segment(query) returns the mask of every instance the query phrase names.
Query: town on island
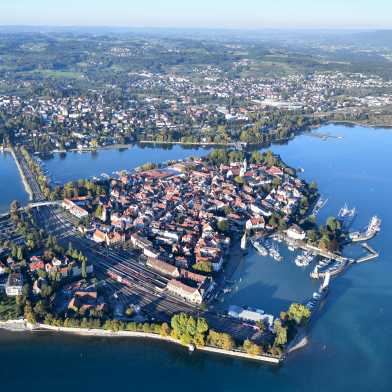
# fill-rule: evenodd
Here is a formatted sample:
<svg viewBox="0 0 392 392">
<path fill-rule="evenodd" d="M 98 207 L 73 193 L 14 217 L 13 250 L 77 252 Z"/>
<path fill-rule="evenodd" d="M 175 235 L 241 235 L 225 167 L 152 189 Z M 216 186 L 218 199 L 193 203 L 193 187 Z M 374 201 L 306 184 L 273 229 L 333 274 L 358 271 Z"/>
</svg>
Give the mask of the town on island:
<svg viewBox="0 0 392 392">
<path fill-rule="evenodd" d="M 183 345 L 189 348 L 278 364 L 292 351 L 303 345 L 312 320 L 327 299 L 331 279 L 345 272 L 350 266 L 378 258 L 378 252 L 367 243 L 380 231 L 381 220 L 375 215 L 363 231 L 355 232 L 351 230 L 356 211 L 345 206 L 336 217 L 331 217 L 323 224 L 318 224 L 317 215 L 327 201 L 319 194 L 317 183 L 301 180 L 299 170 L 291 167 L 270 151 L 245 151 L 239 147 L 231 149 L 215 149 L 204 157 L 155 164 L 147 163 L 131 171 L 123 171 L 59 185 L 50 183 L 38 154 L 24 146 L 8 143 L 7 147 L 13 155 L 26 189 L 30 196 L 30 203 L 25 207 L 14 201 L 8 212 L 0 216 L 0 327 L 18 330 L 45 330 L 102 336 L 123 336 L 159 339 Z M 299 252 L 294 262 L 300 269 L 314 263 L 309 279 L 320 279 L 320 289 L 302 303 L 293 303 L 278 314 L 267 314 L 264 310 L 230 305 L 224 312 L 215 305 L 233 286 L 232 280 L 241 256 L 252 247 L 263 257 L 281 263 L 283 259 L 279 249 L 282 245 Z M 366 252 L 364 256 L 355 259 L 344 256 L 344 247 L 357 242 Z"/>
</svg>

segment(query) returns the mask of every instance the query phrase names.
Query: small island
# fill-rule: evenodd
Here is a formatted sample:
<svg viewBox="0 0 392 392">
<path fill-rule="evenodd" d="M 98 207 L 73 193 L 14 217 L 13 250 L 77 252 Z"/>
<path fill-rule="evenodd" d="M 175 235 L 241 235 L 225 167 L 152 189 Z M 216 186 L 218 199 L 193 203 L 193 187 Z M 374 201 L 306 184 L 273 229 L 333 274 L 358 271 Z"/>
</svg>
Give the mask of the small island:
<svg viewBox="0 0 392 392">
<path fill-rule="evenodd" d="M 0 327 L 40 329 L 107 336 L 130 336 L 160 339 L 188 346 L 190 350 L 197 349 L 275 363 L 281 362 L 289 351 L 299 345 L 309 323 L 327 294 L 330 278 L 343 272 L 350 266 L 379 256 L 365 241 L 363 245 L 370 254 L 356 260 L 345 257 L 343 251 L 345 244 L 370 240 L 380 229 L 380 219 L 374 216 L 365 232 L 350 233 L 350 219 L 355 212 L 347 208 L 336 218 L 331 216 L 324 225 L 317 225 L 316 215 L 326 202 L 319 195 L 316 183 L 308 183 L 299 177 L 298 173 L 270 151 L 262 153 L 233 150 L 215 150 L 205 157 L 169 162 L 159 165 L 148 163 L 136 169 L 53 187 L 48 182 L 37 159 L 24 147 L 12 149 L 14 156 L 33 199 L 27 208 L 21 208 L 17 202 L 12 203 L 9 214 L 3 216 L 0 223 L 9 236 L 0 245 L 0 287 L 4 289 L 0 303 Z M 319 290 L 308 301 L 293 304 L 278 315 L 271 315 L 257 309 L 232 307 L 224 313 L 217 311 L 214 304 L 223 295 L 238 264 L 238 252 L 247 252 L 250 244 L 263 256 L 269 256 L 278 262 L 283 261 L 275 242 L 285 242 L 290 249 L 303 249 L 294 262 L 300 267 L 316 263 L 309 277 L 323 280 Z"/>
</svg>

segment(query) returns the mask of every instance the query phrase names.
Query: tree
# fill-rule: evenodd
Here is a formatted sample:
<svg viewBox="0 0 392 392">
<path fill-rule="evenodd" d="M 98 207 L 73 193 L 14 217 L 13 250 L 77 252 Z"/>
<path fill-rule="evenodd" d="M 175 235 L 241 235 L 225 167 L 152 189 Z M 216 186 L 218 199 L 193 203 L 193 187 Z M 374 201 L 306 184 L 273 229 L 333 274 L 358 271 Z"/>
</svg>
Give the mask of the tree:
<svg viewBox="0 0 392 392">
<path fill-rule="evenodd" d="M 250 160 L 253 164 L 254 163 L 258 164 L 262 162 L 262 156 L 260 152 L 259 151 L 256 151 L 252 152 Z"/>
<path fill-rule="evenodd" d="M 334 217 L 329 217 L 326 224 L 327 228 L 334 234 L 340 230 L 341 228 L 341 223 Z"/>
<path fill-rule="evenodd" d="M 251 355 L 261 355 L 262 353 L 262 348 L 256 344 L 252 342 L 248 339 L 246 339 L 243 344 L 243 348 L 245 352 Z"/>
<path fill-rule="evenodd" d="M 280 346 L 282 346 L 286 344 L 287 342 L 287 327 L 284 327 L 282 324 L 281 320 L 275 320 L 274 324 L 275 338 L 274 344 Z"/>
<path fill-rule="evenodd" d="M 181 314 L 174 315 L 171 320 L 171 325 L 172 329 L 171 334 L 174 338 L 180 340 L 183 344 L 187 345 L 189 344 L 204 345 L 205 339 L 205 334 L 208 330 L 208 325 L 204 318 L 200 318 L 196 319 L 192 316 L 188 315 L 184 313 L 179 313 Z"/>
<path fill-rule="evenodd" d="M 240 185 L 244 184 L 244 180 L 243 177 L 239 176 L 236 176 L 234 179 L 235 182 Z"/>
<path fill-rule="evenodd" d="M 207 321 L 203 318 L 198 318 L 197 320 L 197 324 L 196 329 L 197 333 L 202 334 L 206 333 L 208 330 L 208 325 Z"/>
<path fill-rule="evenodd" d="M 206 273 L 208 274 L 213 272 L 213 270 L 212 263 L 208 261 L 201 261 L 199 262 L 194 264 L 192 267 L 194 270 Z"/>
<path fill-rule="evenodd" d="M 160 334 L 163 336 L 169 336 L 171 332 L 171 328 L 170 327 L 167 323 L 163 323 L 161 326 Z"/>
<path fill-rule="evenodd" d="M 318 188 L 317 183 L 314 181 L 313 181 L 309 183 L 309 190 L 313 192 L 316 192 Z"/>
<path fill-rule="evenodd" d="M 294 320 L 297 324 L 302 324 L 304 321 L 309 319 L 310 315 L 310 311 L 307 307 L 302 304 L 296 303 L 292 303 L 294 304 L 291 304 L 287 313 L 289 318 L 290 319 Z"/>
<path fill-rule="evenodd" d="M 27 302 L 24 308 L 24 317 L 28 322 L 32 324 L 36 324 L 36 318 L 30 302 Z"/>
<path fill-rule="evenodd" d="M 261 333 L 265 332 L 266 330 L 266 326 L 264 322 L 260 320 L 258 320 L 257 322 L 256 320 L 256 325 L 259 329 Z"/>
<path fill-rule="evenodd" d="M 330 239 L 328 235 L 326 234 L 324 234 L 320 240 L 319 243 L 319 247 L 324 250 L 329 250 L 330 248 Z"/>
<path fill-rule="evenodd" d="M 98 219 L 102 220 L 103 214 L 103 206 L 100 204 L 99 203 L 96 209 L 95 214 L 95 215 Z"/>
<path fill-rule="evenodd" d="M 225 333 L 220 333 L 210 329 L 207 339 L 208 344 L 215 347 L 221 348 L 227 350 L 231 350 L 235 348 L 235 343 L 233 339 L 229 334 Z"/>
<path fill-rule="evenodd" d="M 24 257 L 23 250 L 23 248 L 19 246 L 17 247 L 16 258 L 20 261 L 22 261 Z"/>
<path fill-rule="evenodd" d="M 223 219 L 220 219 L 217 224 L 217 227 L 220 232 L 225 233 L 229 231 L 230 227 L 230 226 L 227 220 Z"/>
</svg>

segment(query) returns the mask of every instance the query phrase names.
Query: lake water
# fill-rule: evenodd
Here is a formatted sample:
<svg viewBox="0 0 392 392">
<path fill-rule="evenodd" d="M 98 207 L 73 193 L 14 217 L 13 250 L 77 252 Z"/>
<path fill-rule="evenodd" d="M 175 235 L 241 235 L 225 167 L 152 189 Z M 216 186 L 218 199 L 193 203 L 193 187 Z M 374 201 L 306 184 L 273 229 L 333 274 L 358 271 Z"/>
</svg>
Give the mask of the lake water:
<svg viewBox="0 0 392 392">
<path fill-rule="evenodd" d="M 169 160 L 174 160 L 183 159 L 190 156 L 201 156 L 207 153 L 209 149 L 199 148 L 184 148 L 178 145 L 168 146 L 165 148 L 155 148 L 149 145 L 145 147 L 135 146 L 119 149 L 102 149 L 95 152 L 79 153 L 81 152 L 70 152 L 66 154 L 55 154 L 53 158 L 45 161 L 45 165 L 50 174 L 53 176 L 53 180 L 63 183 L 70 181 L 96 176 L 106 173 L 110 174 L 114 171 L 123 170 L 129 170 L 139 166 L 147 162 L 159 163 Z"/>
<path fill-rule="evenodd" d="M 17 167 L 12 156 L 9 152 L 0 152 L 0 213 L 4 212 L 8 210 L 11 202 L 14 200 L 18 200 L 20 203 L 25 204 L 28 202 L 28 196 L 25 191 L 22 181 L 21 181 Z"/>
<path fill-rule="evenodd" d="M 344 138 L 323 140 L 303 135 L 287 144 L 271 147 L 291 166 L 305 168 L 303 175 L 307 180 L 316 180 L 322 193 L 330 199 L 320 214 L 320 221 L 337 212 L 345 202 L 358 208 L 357 228 L 362 228 L 375 213 L 383 219 L 382 233 L 370 242 L 382 255 L 374 262 L 355 266 L 331 283 L 331 289 L 322 313 L 310 332 L 310 345 L 294 354 L 280 368 L 207 354 L 189 353 L 178 347 L 135 340 L 90 338 L 51 335 L 46 333 L 22 334 L 0 333 L 0 375 L 2 389 L 25 390 L 26 385 L 42 390 L 77 391 L 112 389 L 154 391 L 251 391 L 260 390 L 283 391 L 391 391 L 392 313 L 392 246 L 391 242 L 392 212 L 390 205 L 392 189 L 392 131 L 380 129 L 375 130 L 358 127 L 328 126 L 319 131 L 343 136 Z M 308 277 L 309 270 L 302 271 L 291 264 L 292 256 L 284 250 L 286 258 L 281 264 L 259 257 L 252 252 L 240 263 L 236 278 L 238 289 L 226 298 L 227 303 L 254 305 L 275 313 L 293 301 L 308 297 L 315 287 Z M 89 155 L 69 154 L 65 160 L 55 159 L 46 163 L 49 169 L 60 182 L 129 167 L 160 158 L 159 150 L 143 150 L 144 158 L 134 154 L 131 149 L 122 153 L 101 151 L 95 159 Z M 105 168 L 101 161 L 106 154 L 110 154 L 109 167 Z M 165 151 L 162 160 L 176 157 Z"/>
</svg>

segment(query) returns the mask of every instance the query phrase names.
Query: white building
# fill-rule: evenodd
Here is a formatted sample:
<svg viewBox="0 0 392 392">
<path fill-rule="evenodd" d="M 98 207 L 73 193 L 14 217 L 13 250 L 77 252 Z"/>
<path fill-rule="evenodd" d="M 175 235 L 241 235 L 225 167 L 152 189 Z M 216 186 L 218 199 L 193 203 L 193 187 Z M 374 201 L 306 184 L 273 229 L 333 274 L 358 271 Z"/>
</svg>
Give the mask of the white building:
<svg viewBox="0 0 392 392">
<path fill-rule="evenodd" d="M 11 273 L 8 277 L 8 279 L 5 287 L 7 296 L 18 296 L 22 294 L 23 284 L 23 278 L 21 274 L 22 273 Z"/>
<path fill-rule="evenodd" d="M 174 279 L 173 279 L 168 282 L 168 283 L 166 287 L 168 291 L 184 299 L 189 302 L 197 304 L 201 304 L 203 300 L 203 297 L 198 288 L 194 288 Z"/>
<path fill-rule="evenodd" d="M 62 203 L 62 207 L 64 208 L 71 213 L 71 214 L 80 219 L 84 217 L 86 217 L 90 214 L 87 211 L 76 204 L 72 201 L 68 199 L 64 199 Z"/>
<path fill-rule="evenodd" d="M 304 230 L 302 229 L 297 225 L 292 225 L 286 232 L 288 237 L 291 239 L 298 240 L 303 240 L 306 238 L 306 234 Z"/>
</svg>

